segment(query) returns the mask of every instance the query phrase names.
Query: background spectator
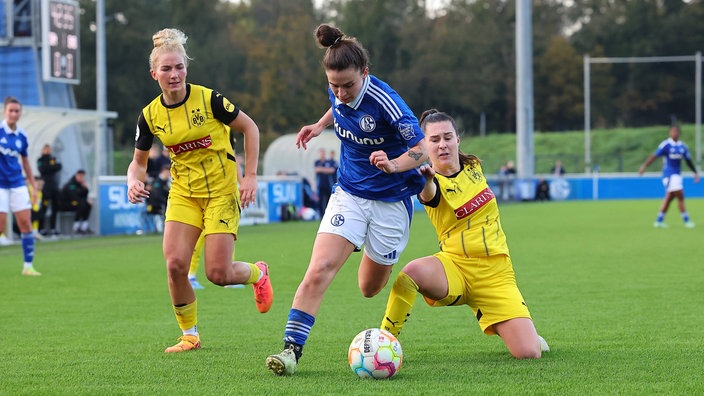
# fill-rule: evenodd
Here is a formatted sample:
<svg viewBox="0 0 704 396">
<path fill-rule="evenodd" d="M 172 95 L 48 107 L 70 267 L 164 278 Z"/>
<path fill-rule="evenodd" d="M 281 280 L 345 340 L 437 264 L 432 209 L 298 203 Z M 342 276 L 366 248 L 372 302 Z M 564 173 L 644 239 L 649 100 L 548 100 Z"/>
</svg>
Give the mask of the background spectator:
<svg viewBox="0 0 704 396">
<path fill-rule="evenodd" d="M 148 222 L 151 229 L 158 233 L 163 233 L 164 220 L 164 216 L 170 188 L 170 165 L 162 165 L 160 173 L 152 180 L 147 184 L 147 188 L 150 192 L 150 194 L 146 201 L 147 209 Z"/>
<path fill-rule="evenodd" d="M 147 168 L 147 174 L 150 179 L 154 179 L 158 178 L 160 172 L 164 165 L 170 166 L 170 160 L 169 156 L 168 151 L 165 147 L 160 150 L 160 144 L 154 144 L 150 149 L 148 157 Z"/>
<path fill-rule="evenodd" d="M 503 200 L 508 200 L 513 198 L 513 186 L 516 175 L 516 171 L 515 166 L 513 161 L 509 160 L 506 164 L 500 168 L 499 173 L 499 197 Z"/>
<path fill-rule="evenodd" d="M 90 234 L 93 232 L 89 228 L 89 219 L 92 205 L 88 197 L 89 189 L 85 179 L 85 171 L 80 168 L 74 175 L 62 188 L 62 198 L 61 211 L 75 212 L 73 228 L 73 232 L 77 234 Z"/>
<path fill-rule="evenodd" d="M 337 171 L 339 166 L 337 161 L 336 158 L 336 151 L 334 150 L 330 150 L 329 152 L 329 156 L 328 160 L 335 171 L 332 174 L 333 184 L 338 182 L 337 181 Z"/>
<path fill-rule="evenodd" d="M 43 235 L 39 231 L 43 229 L 46 212 L 45 202 L 42 198 L 42 189 L 44 185 L 44 182 L 41 177 L 34 176 L 36 190 L 37 192 L 37 200 L 32 205 L 31 216 L 32 228 L 32 232 L 36 240 L 44 240 Z M 20 235 L 19 226 L 15 217 L 13 217 L 13 232 Z M 31 189 L 33 187 L 27 187 Z"/>
<path fill-rule="evenodd" d="M 561 161 L 559 159 L 555 161 L 555 165 L 551 168 L 551 172 L 554 176 L 558 177 L 563 176 L 566 172 Z"/>
<path fill-rule="evenodd" d="M 47 230 L 44 229 L 43 218 L 41 222 L 40 232 L 45 235 L 48 234 L 55 235 L 59 234 L 56 225 L 57 216 L 59 209 L 60 190 L 59 183 L 59 174 L 62 169 L 62 164 L 52 155 L 52 148 L 49 144 L 45 144 L 42 149 L 42 154 L 37 161 L 37 167 L 44 182 L 41 190 L 43 210 L 41 214 L 45 215 L 47 210 L 51 207 L 49 226 Z"/>
<path fill-rule="evenodd" d="M 322 147 L 319 151 L 319 158 L 314 163 L 318 193 L 318 210 L 321 218 L 323 216 L 332 192 L 332 187 L 336 179 L 337 163 L 334 159 L 326 157 L 326 151 Z M 330 153 L 334 155 L 334 151 Z"/>
<path fill-rule="evenodd" d="M 550 188 L 549 184 L 546 179 L 540 178 L 536 186 L 535 199 L 537 201 L 550 201 Z"/>
</svg>

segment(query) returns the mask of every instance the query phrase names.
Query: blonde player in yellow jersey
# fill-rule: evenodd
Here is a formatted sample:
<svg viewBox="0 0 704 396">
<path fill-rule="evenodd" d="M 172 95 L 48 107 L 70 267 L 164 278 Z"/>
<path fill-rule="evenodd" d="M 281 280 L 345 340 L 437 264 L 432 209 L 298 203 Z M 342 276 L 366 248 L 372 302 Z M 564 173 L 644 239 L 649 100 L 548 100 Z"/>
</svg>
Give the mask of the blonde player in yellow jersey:
<svg viewBox="0 0 704 396">
<path fill-rule="evenodd" d="M 483 174 L 480 161 L 476 156 L 463 154 L 459 149 L 459 138 L 454 120 L 448 115 L 434 109 L 424 112 L 419 121 L 424 134 L 432 166 L 423 164 L 421 171 L 426 180 L 425 188 L 417 195 L 437 232 L 441 252 L 413 260 L 403 267 L 393 285 L 381 327 L 398 336 L 412 309 L 418 293 L 422 294 L 426 302 L 432 307 L 468 305 L 473 311 L 483 332 L 488 335 L 498 334 L 515 358 L 541 358 L 541 352 L 549 350 L 547 343 L 537 334 L 528 309 L 517 286 L 506 240 L 500 221 L 497 201 Z"/>
<path fill-rule="evenodd" d="M 201 348 L 200 337 L 197 328 L 197 299 L 188 279 L 189 264 L 197 240 L 201 233 L 205 234 L 205 270 L 207 278 L 216 285 L 253 284 L 255 301 L 258 310 L 263 313 L 270 309 L 274 297 L 266 263 L 232 262 L 232 256 L 240 218 L 240 208 L 254 202 L 257 186 L 256 174 L 259 148 L 259 130 L 253 120 L 219 93 L 205 87 L 186 83 L 188 57 L 184 47 L 187 39 L 184 33 L 176 29 L 163 29 L 153 35 L 154 47 L 150 56 L 151 77 L 159 83 L 162 93 L 143 109 L 138 118 L 134 155 L 127 172 L 128 198 L 131 203 L 143 202 L 150 193 L 145 189 L 146 171 L 149 151 L 156 137 L 170 150 L 172 182 L 165 217 L 163 249 L 167 270 L 168 285 L 175 316 L 183 334 L 176 345 L 166 348 L 165 352 L 179 352 Z M 234 149 L 229 127 L 233 130 L 243 134 L 246 165 L 243 180 L 238 186 Z"/>
</svg>

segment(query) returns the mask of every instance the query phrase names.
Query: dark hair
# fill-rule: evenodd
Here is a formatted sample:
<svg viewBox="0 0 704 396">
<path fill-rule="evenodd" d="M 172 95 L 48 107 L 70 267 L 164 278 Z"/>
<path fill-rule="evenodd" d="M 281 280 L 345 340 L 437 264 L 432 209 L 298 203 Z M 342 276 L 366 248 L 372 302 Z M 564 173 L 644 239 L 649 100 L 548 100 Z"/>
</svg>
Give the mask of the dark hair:
<svg viewBox="0 0 704 396">
<path fill-rule="evenodd" d="M 444 121 L 450 122 L 455 133 L 458 134 L 457 130 L 457 126 L 454 119 L 446 113 L 433 108 L 423 112 L 419 120 L 420 128 L 425 132 L 427 124 L 431 123 L 446 122 Z M 473 167 L 476 165 L 481 164 L 481 160 L 477 156 L 470 154 L 466 154 L 458 149 L 458 153 L 461 164 L 469 165 Z"/>
<path fill-rule="evenodd" d="M 354 66 L 357 70 L 362 71 L 369 66 L 369 58 L 366 50 L 355 38 L 346 36 L 340 29 L 328 24 L 320 24 L 315 31 L 315 37 L 320 47 L 327 48 L 322 63 L 325 69 L 339 71 L 345 70 Z"/>
<path fill-rule="evenodd" d="M 4 100 L 4 107 L 6 108 L 8 104 L 15 103 L 21 105 L 20 101 L 16 98 L 12 96 L 7 96 Z"/>
</svg>

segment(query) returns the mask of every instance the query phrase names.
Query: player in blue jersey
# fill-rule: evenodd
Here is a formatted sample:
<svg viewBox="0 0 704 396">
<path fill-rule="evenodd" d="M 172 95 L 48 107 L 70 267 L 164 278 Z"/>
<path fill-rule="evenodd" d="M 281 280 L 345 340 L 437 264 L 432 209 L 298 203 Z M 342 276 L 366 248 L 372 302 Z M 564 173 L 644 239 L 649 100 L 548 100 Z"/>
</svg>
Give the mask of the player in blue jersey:
<svg viewBox="0 0 704 396">
<path fill-rule="evenodd" d="M 683 159 L 694 173 L 694 182 L 699 183 L 699 176 L 697 170 L 692 161 L 686 144 L 679 140 L 680 136 L 680 130 L 678 126 L 671 126 L 669 133 L 669 138 L 661 142 L 655 152 L 649 156 L 641 166 L 639 170 L 639 174 L 643 174 L 648 166 L 659 157 L 663 157 L 662 179 L 666 192 L 655 222 L 654 226 L 658 228 L 666 228 L 667 226 L 664 222 L 664 218 L 667 211 L 672 200 L 677 199 L 679 209 L 686 228 L 693 228 L 695 225 L 691 220 L 686 210 L 682 177 L 681 172 L 681 163 Z"/>
<path fill-rule="evenodd" d="M 417 168 L 427 160 L 427 149 L 417 120 L 403 100 L 388 84 L 369 74 L 369 62 L 366 50 L 356 39 L 346 36 L 339 28 L 324 24 L 316 28 L 315 35 L 320 46 L 326 48 L 323 64 L 328 81 L 329 99 L 332 105 L 317 123 L 305 126 L 298 132 L 296 144 L 306 150 L 308 141 L 320 135 L 325 128 L 332 125 L 341 145 L 338 179 L 319 227 L 308 268 L 296 292 L 284 332 L 284 351 L 266 358 L 266 366 L 277 375 L 290 375 L 294 373 L 326 290 L 339 270 L 353 252 L 364 248 L 358 271 L 358 287 L 366 298 L 379 293 L 387 283 L 392 268 L 407 245 L 412 211 L 411 197 L 422 190 L 425 181 Z"/>
<path fill-rule="evenodd" d="M 7 97 L 4 101 L 4 118 L 0 126 L 0 235 L 5 231 L 8 213 L 12 212 L 16 220 L 20 231 L 24 260 L 23 275 L 36 276 L 42 275 L 33 268 L 34 246 L 35 239 L 32 231 L 31 216 L 32 205 L 37 201 L 37 190 L 31 167 L 28 158 L 28 140 L 26 134 L 17 124 L 21 116 L 22 108 L 20 101 L 13 97 Z"/>
</svg>

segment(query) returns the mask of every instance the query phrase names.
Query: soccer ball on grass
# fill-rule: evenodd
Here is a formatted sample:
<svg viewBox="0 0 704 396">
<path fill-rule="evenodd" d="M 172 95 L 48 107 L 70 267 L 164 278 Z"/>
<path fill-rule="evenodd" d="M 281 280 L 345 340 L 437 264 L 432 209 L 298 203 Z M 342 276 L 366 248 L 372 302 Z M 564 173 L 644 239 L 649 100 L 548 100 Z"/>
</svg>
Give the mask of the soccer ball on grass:
<svg viewBox="0 0 704 396">
<path fill-rule="evenodd" d="M 403 354 L 400 343 L 397 338 L 387 331 L 377 328 L 371 328 L 358 333 L 354 338 L 350 345 L 348 352 L 348 361 L 352 370 L 358 377 L 363 378 L 385 379 L 393 377 L 401 367 Z"/>
</svg>

